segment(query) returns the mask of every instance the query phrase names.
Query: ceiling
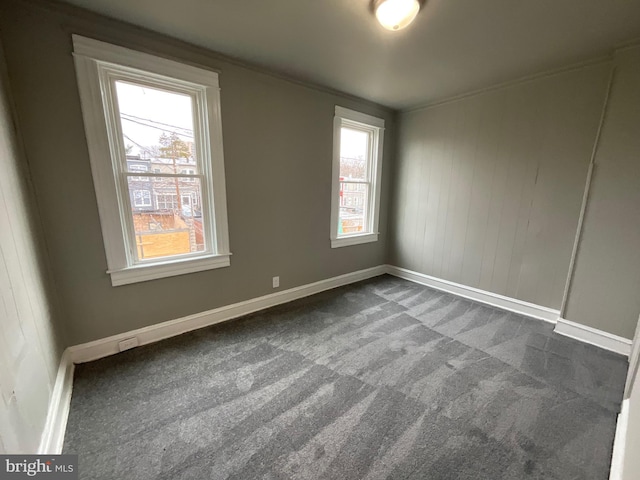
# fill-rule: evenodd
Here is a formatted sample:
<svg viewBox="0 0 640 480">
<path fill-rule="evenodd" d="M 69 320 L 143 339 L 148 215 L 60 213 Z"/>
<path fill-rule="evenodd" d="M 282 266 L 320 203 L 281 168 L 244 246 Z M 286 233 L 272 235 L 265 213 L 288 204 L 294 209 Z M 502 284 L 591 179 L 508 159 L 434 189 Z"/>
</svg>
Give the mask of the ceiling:
<svg viewBox="0 0 640 480">
<path fill-rule="evenodd" d="M 640 36 L 640 0 L 428 0 L 414 23 L 406 29 L 398 32 L 383 30 L 371 12 L 369 0 L 67 0 L 75 5 L 138 25 L 271 69 L 399 109 L 425 104 L 444 98 L 610 53 L 615 46 Z"/>
</svg>

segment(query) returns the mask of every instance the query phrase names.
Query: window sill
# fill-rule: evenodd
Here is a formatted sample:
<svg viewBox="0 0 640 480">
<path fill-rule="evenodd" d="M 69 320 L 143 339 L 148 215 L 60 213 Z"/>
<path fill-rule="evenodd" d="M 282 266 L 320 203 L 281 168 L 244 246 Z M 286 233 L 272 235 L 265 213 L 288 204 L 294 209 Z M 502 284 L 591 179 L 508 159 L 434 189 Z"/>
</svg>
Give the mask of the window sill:
<svg viewBox="0 0 640 480">
<path fill-rule="evenodd" d="M 118 286 L 191 273 L 230 266 L 230 254 L 222 254 L 220 255 L 214 255 L 192 259 L 159 263 L 148 265 L 139 265 L 109 272 L 111 279 L 112 286 Z"/>
<path fill-rule="evenodd" d="M 374 242 L 378 241 L 378 233 L 369 233 L 360 235 L 346 236 L 335 239 L 331 239 L 331 248 L 337 248 L 355 245 Z"/>
</svg>

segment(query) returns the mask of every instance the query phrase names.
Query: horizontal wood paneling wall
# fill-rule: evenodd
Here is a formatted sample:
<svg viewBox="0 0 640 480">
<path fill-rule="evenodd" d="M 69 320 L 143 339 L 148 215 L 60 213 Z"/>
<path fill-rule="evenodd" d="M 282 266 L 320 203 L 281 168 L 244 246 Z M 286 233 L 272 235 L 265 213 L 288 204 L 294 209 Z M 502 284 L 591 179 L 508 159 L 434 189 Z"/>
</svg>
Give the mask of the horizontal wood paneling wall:
<svg viewBox="0 0 640 480">
<path fill-rule="evenodd" d="M 611 64 L 601 63 L 490 91 L 436 106 L 400 114 L 399 159 L 396 168 L 392 216 L 396 221 L 392 228 L 392 264 L 433 276 L 555 309 L 560 307 L 578 221 L 585 180 L 600 116 Z"/>
</svg>

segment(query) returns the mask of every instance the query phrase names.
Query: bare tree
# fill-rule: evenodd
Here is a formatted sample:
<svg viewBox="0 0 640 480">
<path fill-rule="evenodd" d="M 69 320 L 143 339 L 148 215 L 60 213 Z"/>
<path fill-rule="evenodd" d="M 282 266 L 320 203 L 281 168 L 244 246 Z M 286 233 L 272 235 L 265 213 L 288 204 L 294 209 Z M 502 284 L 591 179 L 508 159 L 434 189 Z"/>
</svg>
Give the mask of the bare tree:
<svg viewBox="0 0 640 480">
<path fill-rule="evenodd" d="M 190 159 L 191 153 L 189 147 L 186 142 L 180 139 L 178 135 L 174 132 L 170 134 L 162 133 L 159 139 L 160 146 L 158 150 L 161 157 L 171 159 L 173 166 L 173 173 L 178 175 L 177 163 L 178 159 L 182 158 L 186 160 Z M 180 192 L 179 180 L 176 176 L 174 179 L 177 197 L 178 211 L 182 213 L 182 200 Z"/>
</svg>

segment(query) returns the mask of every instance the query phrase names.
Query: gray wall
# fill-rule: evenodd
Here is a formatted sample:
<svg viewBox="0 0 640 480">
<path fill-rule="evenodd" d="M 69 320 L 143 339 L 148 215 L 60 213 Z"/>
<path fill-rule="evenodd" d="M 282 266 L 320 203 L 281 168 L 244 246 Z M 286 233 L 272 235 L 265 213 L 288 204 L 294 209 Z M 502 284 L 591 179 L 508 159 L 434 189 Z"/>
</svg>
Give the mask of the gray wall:
<svg viewBox="0 0 640 480">
<path fill-rule="evenodd" d="M 280 275 L 281 290 L 385 263 L 386 244 L 388 181 L 383 181 L 379 242 L 331 250 L 329 238 L 333 113 L 336 104 L 386 118 L 387 128 L 382 171 L 388 171 L 394 147 L 394 112 L 372 104 L 284 80 L 229 61 L 217 55 L 162 36 L 64 6 L 8 1 L 0 7 L 0 24 L 17 110 L 39 202 L 53 269 L 71 345 L 80 343 L 274 292 L 270 277 Z M 113 288 L 108 277 L 72 58 L 71 32 L 147 52 L 220 70 L 220 78 L 232 267 Z"/>
<path fill-rule="evenodd" d="M 55 381 L 61 350 L 54 328 L 54 311 L 46 265 L 42 255 L 43 248 L 39 241 L 38 218 L 34 208 L 32 194 L 27 181 L 26 168 L 14 126 L 2 47 L 0 42 L 0 173 L 0 267 L 0 453 L 37 452 L 45 423 L 49 400 Z"/>
<path fill-rule="evenodd" d="M 555 309 L 561 306 L 582 200 L 586 175 L 603 106 L 610 65 L 601 63 L 496 89 L 431 107 L 401 114 L 399 118 L 399 153 L 395 168 L 391 215 L 393 226 L 390 263 L 429 275 Z"/>
<path fill-rule="evenodd" d="M 595 167 L 573 276 L 565 313 L 567 319 L 628 338 L 632 338 L 640 310 L 640 46 L 619 51 L 615 58 L 615 75 L 602 132 L 595 160 Z"/>
</svg>

